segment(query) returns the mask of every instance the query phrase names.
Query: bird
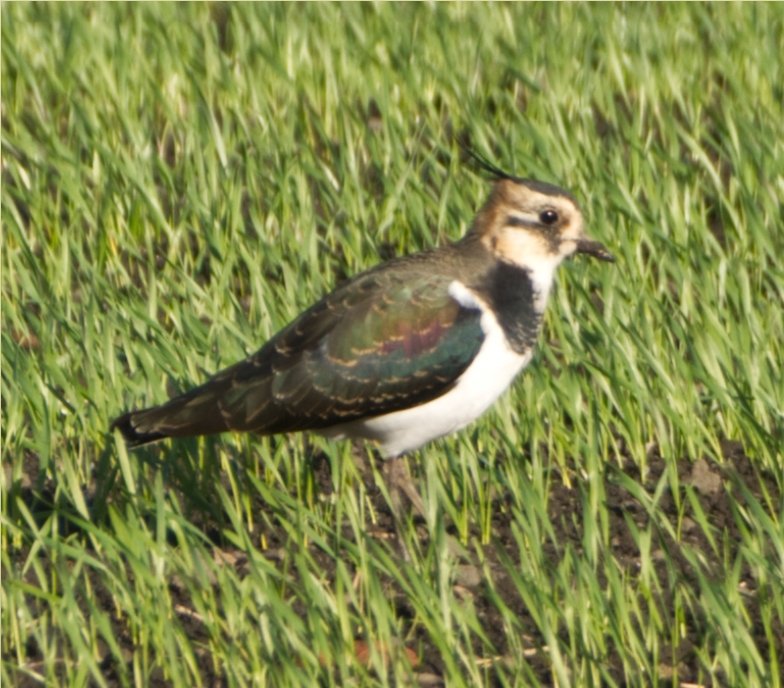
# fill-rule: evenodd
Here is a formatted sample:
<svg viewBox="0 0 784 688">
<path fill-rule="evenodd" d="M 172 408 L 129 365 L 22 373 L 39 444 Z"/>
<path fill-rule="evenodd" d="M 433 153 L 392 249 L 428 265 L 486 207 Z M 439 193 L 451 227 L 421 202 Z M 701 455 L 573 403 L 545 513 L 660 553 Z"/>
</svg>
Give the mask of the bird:
<svg viewBox="0 0 784 688">
<path fill-rule="evenodd" d="M 158 406 L 126 412 L 113 421 L 111 428 L 119 430 L 128 446 L 135 447 L 167 438 L 208 435 L 230 431 L 246 431 L 265 435 L 309 431 L 333 438 L 373 442 L 390 468 L 387 473 L 396 489 L 403 489 L 419 512 L 422 502 L 399 461 L 406 455 L 431 441 L 464 428 L 490 408 L 531 360 L 558 265 L 573 254 L 585 254 L 603 261 L 615 260 L 605 245 L 587 236 L 579 203 L 569 191 L 546 182 L 515 176 L 474 155 L 480 166 L 492 175 L 492 189 L 466 234 L 455 242 L 389 260 L 345 281 L 298 316 L 249 357 L 221 371 L 202 384 Z"/>
</svg>

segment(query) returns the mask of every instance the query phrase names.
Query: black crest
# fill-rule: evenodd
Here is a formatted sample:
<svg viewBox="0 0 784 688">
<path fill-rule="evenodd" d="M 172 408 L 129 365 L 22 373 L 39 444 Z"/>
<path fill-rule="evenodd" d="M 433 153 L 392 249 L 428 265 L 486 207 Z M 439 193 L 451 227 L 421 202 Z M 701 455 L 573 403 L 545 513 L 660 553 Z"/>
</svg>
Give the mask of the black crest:
<svg viewBox="0 0 784 688">
<path fill-rule="evenodd" d="M 499 180 L 503 179 L 510 180 L 517 182 L 522 182 L 526 181 L 521 178 L 504 171 L 495 165 L 472 149 L 464 145 L 462 149 L 466 156 L 480 169 L 491 174 L 494 178 Z"/>
<path fill-rule="evenodd" d="M 536 191 L 546 194 L 563 196 L 577 203 L 576 198 L 569 192 L 559 186 L 532 179 L 520 177 L 504 171 L 476 152 L 463 144 L 462 149 L 466 155 L 470 158 L 471 162 L 482 170 L 491 174 L 497 180 L 509 180 L 519 184 L 522 184 Z"/>
</svg>

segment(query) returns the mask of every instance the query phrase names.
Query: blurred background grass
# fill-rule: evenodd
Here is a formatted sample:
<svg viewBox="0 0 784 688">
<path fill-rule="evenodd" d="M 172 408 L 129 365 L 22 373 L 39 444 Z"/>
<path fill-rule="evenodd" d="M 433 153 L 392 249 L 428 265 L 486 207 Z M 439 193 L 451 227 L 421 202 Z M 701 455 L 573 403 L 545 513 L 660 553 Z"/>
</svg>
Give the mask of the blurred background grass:
<svg viewBox="0 0 784 688">
<path fill-rule="evenodd" d="M 777 5 L 200 5 L 2 4 L 2 616 L 3 680 L 54 685 L 369 684 L 437 680 L 453 685 L 718 683 L 780 686 L 784 611 L 784 508 L 781 501 L 784 391 L 782 361 L 784 138 L 784 9 Z M 169 444 L 129 455 L 107 430 L 110 419 L 127 407 L 154 404 L 260 347 L 264 340 L 339 281 L 386 258 L 461 237 L 489 187 L 460 161 L 457 140 L 466 141 L 504 169 L 567 186 L 582 200 L 591 233 L 606 243 L 620 260 L 613 268 L 577 260 L 562 269 L 535 362 L 495 411 L 462 434 L 424 448 L 412 461 L 431 511 L 425 540 L 411 527 L 411 562 L 369 533 L 379 519 L 372 490 L 354 472 L 347 447 L 315 439 L 227 437 Z M 718 526 L 682 477 L 704 462 L 721 477 L 733 510 L 731 530 Z M 611 489 L 617 483 L 647 507 L 645 522 L 627 524 L 637 551 L 630 569 L 613 544 Z M 559 490 L 575 496 L 578 541 L 566 544 L 554 507 Z M 461 563 L 445 542 L 449 531 L 474 555 L 475 598 L 458 585 Z M 707 554 L 688 542 L 690 522 L 710 546 Z M 751 471 L 732 479 L 732 456 L 743 456 Z M 327 456 L 326 493 L 312 457 Z M 357 637 L 369 642 L 370 659 L 358 662 Z M 422 664 L 414 672 L 402 648 L 413 648 Z M 664 531 L 678 552 L 655 546 Z"/>
</svg>

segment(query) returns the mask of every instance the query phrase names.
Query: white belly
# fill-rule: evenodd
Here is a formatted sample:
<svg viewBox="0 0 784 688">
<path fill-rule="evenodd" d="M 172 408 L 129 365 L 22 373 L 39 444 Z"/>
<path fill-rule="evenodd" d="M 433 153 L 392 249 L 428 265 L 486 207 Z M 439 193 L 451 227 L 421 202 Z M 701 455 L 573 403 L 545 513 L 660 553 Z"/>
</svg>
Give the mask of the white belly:
<svg viewBox="0 0 784 688">
<path fill-rule="evenodd" d="M 484 413 L 509 386 L 516 376 L 530 362 L 532 351 L 520 355 L 510 348 L 502 330 L 494 315 L 482 305 L 475 301 L 471 305 L 482 308 L 483 313 L 481 321 L 485 339 L 475 359 L 460 377 L 454 387 L 441 397 L 411 408 L 338 426 L 323 433 L 329 436 L 360 438 L 377 441 L 384 457 L 394 457 L 415 449 L 428 442 L 464 427 Z"/>
</svg>

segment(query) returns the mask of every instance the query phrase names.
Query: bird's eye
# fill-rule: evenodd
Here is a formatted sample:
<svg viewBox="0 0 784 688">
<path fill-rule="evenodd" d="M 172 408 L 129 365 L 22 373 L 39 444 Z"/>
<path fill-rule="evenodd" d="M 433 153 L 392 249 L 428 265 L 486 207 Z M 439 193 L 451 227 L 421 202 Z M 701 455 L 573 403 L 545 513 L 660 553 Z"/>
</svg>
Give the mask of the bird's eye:
<svg viewBox="0 0 784 688">
<path fill-rule="evenodd" d="M 556 223 L 559 219 L 559 215 L 555 210 L 551 209 L 547 209 L 540 212 L 539 218 L 542 223 L 546 225 L 552 225 Z"/>
</svg>

